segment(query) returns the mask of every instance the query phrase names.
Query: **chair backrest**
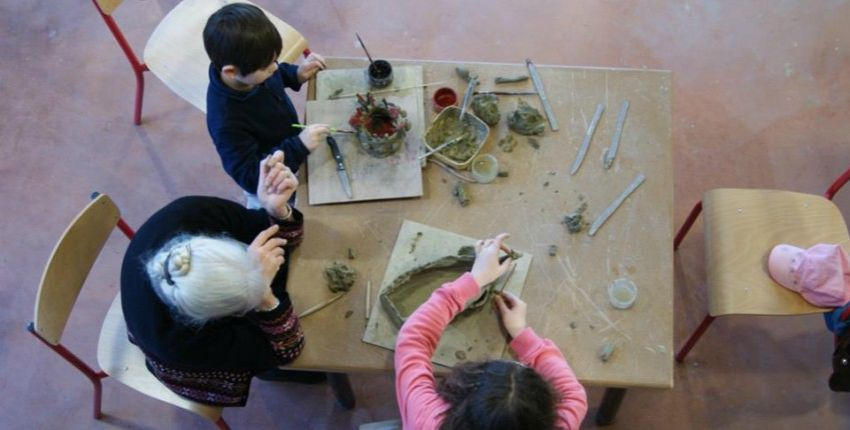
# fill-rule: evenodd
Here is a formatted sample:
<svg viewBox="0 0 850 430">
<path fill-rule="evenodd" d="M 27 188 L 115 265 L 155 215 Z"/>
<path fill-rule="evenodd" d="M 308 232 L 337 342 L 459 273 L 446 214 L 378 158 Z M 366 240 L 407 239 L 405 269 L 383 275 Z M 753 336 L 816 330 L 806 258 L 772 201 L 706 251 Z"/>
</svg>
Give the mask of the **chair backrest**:
<svg viewBox="0 0 850 430">
<path fill-rule="evenodd" d="M 149 70 L 174 92 L 202 111 L 206 113 L 206 93 L 209 82 L 208 69 L 210 62 L 203 44 L 203 30 L 209 17 L 224 5 L 231 3 L 253 3 L 243 0 L 184 0 L 173 9 L 161 22 L 154 31 L 145 47 L 143 58 Z M 278 30 L 283 41 L 283 50 L 277 60 L 293 63 L 308 46 L 307 41 L 300 33 L 291 26 L 270 13 L 263 10 Z"/>
<path fill-rule="evenodd" d="M 55 246 L 42 275 L 36 299 L 33 328 L 44 340 L 53 345 L 57 345 L 60 341 L 72 309 L 88 275 L 110 234 L 115 227 L 120 217 L 120 211 L 113 201 L 106 195 L 100 194 L 81 211 L 66 229 Z"/>
<path fill-rule="evenodd" d="M 103 13 L 107 15 L 111 15 L 114 10 L 124 1 L 122 0 L 94 0 Z"/>
</svg>

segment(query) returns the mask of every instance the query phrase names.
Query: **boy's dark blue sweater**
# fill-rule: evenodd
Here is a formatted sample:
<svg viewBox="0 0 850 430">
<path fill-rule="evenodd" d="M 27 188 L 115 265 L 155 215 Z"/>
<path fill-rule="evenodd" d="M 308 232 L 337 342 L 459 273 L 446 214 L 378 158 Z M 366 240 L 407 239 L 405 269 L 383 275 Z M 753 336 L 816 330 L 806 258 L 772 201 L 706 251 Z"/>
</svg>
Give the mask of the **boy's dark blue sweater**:
<svg viewBox="0 0 850 430">
<path fill-rule="evenodd" d="M 207 126 L 226 172 L 247 192 L 255 194 L 257 190 L 260 160 L 279 148 L 285 152 L 285 163 L 294 173 L 310 153 L 298 136 L 299 130 L 290 126 L 299 122 L 294 106 L 284 90 L 285 86 L 297 92 L 301 86 L 297 77 L 297 66 L 281 62 L 277 72 L 261 84 L 247 92 L 234 90 L 222 82 L 218 70 L 210 64 L 209 71 L 209 85 L 207 95 Z"/>
</svg>

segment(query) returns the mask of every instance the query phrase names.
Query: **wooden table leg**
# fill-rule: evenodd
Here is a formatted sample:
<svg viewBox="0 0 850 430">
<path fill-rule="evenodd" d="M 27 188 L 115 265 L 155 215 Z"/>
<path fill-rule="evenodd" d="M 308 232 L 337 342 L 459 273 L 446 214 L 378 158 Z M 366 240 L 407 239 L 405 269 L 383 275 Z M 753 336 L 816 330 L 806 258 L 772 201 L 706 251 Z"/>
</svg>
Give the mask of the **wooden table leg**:
<svg viewBox="0 0 850 430">
<path fill-rule="evenodd" d="M 328 372 L 327 375 L 329 383 L 339 404 L 345 409 L 350 410 L 354 408 L 355 404 L 355 397 L 347 374 L 343 373 L 332 373 Z"/>
<path fill-rule="evenodd" d="M 615 422 L 617 413 L 627 390 L 623 388 L 606 388 L 602 401 L 596 415 L 596 424 L 602 426 L 613 424 Z"/>
</svg>

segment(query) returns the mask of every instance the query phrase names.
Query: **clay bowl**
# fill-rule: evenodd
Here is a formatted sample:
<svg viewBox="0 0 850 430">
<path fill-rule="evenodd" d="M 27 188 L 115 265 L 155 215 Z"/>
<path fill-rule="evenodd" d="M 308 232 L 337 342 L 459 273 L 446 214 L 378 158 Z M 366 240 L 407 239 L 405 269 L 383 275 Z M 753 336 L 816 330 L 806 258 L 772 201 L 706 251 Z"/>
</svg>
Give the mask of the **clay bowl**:
<svg viewBox="0 0 850 430">
<path fill-rule="evenodd" d="M 459 170 L 463 170 L 467 168 L 478 154 L 488 138 L 490 130 L 487 124 L 471 112 L 471 110 L 467 110 L 464 121 L 469 123 L 473 129 L 475 141 L 474 140 L 475 149 L 467 159 L 461 160 L 457 160 L 449 157 L 444 154 L 445 150 L 442 150 L 431 155 L 431 156 L 444 163 Z M 458 118 L 461 109 L 453 105 L 444 109 L 436 116 L 426 132 L 424 141 L 425 149 L 429 151 L 443 143 L 439 135 L 439 127 L 443 121 L 452 120 L 450 117 Z"/>
</svg>

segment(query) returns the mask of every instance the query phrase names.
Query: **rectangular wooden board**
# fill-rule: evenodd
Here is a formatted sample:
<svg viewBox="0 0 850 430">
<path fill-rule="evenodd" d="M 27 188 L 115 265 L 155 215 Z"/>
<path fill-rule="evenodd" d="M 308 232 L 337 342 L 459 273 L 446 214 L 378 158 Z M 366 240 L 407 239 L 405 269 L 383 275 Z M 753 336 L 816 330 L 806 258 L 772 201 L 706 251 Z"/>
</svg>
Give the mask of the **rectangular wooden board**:
<svg viewBox="0 0 850 430">
<path fill-rule="evenodd" d="M 425 129 L 423 107 L 423 88 L 416 88 L 376 96 L 398 105 L 406 111 L 411 125 L 404 143 L 397 153 L 385 158 L 375 158 L 366 153 L 359 145 L 355 136 L 350 134 L 334 134 L 344 159 L 351 184 L 353 197 L 349 197 L 343 192 L 329 145 L 320 145 L 308 158 L 308 175 L 309 201 L 311 205 L 372 200 L 418 197 L 423 194 L 421 164 L 417 159 Z M 326 97 L 337 89 L 342 89 L 344 93 L 365 92 L 368 88 L 360 69 L 323 70 L 318 76 L 316 101 L 308 101 L 306 111 L 307 123 L 325 123 L 341 129 L 350 129 L 346 122 L 357 106 L 357 99 L 353 97 L 330 100 Z M 422 84 L 422 66 L 400 67 L 394 71 L 395 76 L 393 84 L 405 87 Z"/>
<path fill-rule="evenodd" d="M 443 334 L 433 358 L 434 363 L 450 367 L 460 362 L 501 358 L 505 351 L 506 343 L 500 329 L 495 309 L 491 305 L 487 305 L 478 312 L 449 325 Z M 455 253 L 461 246 L 474 244 L 475 239 L 446 231 L 405 219 L 401 227 L 380 288 L 381 292 L 399 275 L 413 268 L 446 255 Z M 377 298 L 373 304 L 363 341 L 375 345 L 394 350 L 398 330 L 389 318 Z M 515 262 L 515 268 L 504 289 L 520 297 L 532 260 L 532 255 L 521 250 L 524 256 Z M 418 232 L 423 234 L 416 240 Z"/>
</svg>

